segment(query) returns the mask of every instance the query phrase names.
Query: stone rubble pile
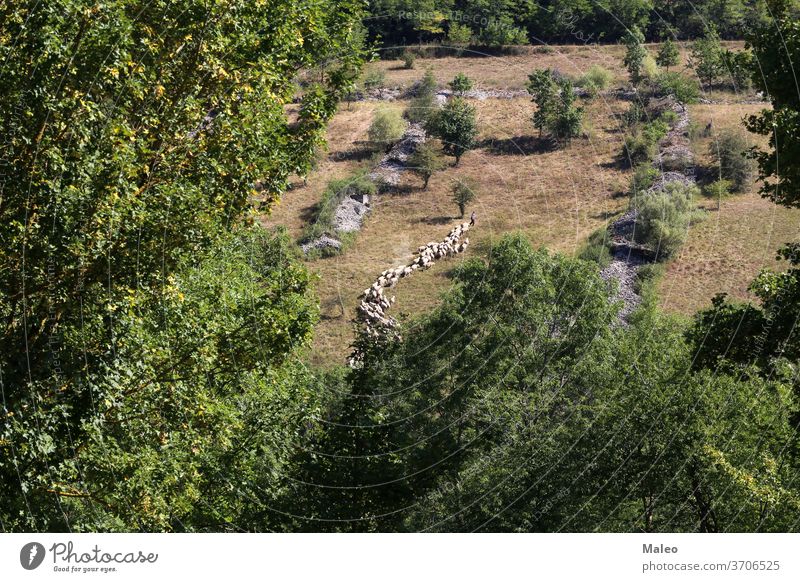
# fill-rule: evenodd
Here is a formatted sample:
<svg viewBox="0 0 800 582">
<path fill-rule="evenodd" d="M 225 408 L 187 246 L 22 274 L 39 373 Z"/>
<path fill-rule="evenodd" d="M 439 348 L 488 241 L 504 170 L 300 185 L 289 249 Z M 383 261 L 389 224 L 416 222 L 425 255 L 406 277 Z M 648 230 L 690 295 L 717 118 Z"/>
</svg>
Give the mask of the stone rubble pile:
<svg viewBox="0 0 800 582">
<path fill-rule="evenodd" d="M 409 158 L 416 150 L 421 145 L 427 140 L 427 134 L 420 123 L 410 123 L 402 137 L 380 161 L 368 177 L 380 185 L 393 186 L 399 185 L 400 175 L 405 169 Z"/>
<path fill-rule="evenodd" d="M 635 292 L 635 284 L 638 270 L 641 266 L 653 262 L 649 248 L 635 242 L 634 236 L 637 213 L 636 209 L 630 209 L 610 225 L 611 244 L 613 257 L 611 263 L 601 271 L 600 275 L 605 281 L 616 280 L 618 284 L 616 299 L 622 301 L 623 305 L 619 313 L 620 322 L 625 325 L 629 316 L 641 302 L 641 297 Z M 689 145 L 688 130 L 690 120 L 687 107 L 672 96 L 650 102 L 651 114 L 657 115 L 666 110 L 674 111 L 677 117 L 669 129 L 667 134 L 659 143 L 659 152 L 653 164 L 661 173 L 645 194 L 663 191 L 668 183 L 678 182 L 684 185 L 691 185 L 695 183 L 694 159 Z"/>
</svg>

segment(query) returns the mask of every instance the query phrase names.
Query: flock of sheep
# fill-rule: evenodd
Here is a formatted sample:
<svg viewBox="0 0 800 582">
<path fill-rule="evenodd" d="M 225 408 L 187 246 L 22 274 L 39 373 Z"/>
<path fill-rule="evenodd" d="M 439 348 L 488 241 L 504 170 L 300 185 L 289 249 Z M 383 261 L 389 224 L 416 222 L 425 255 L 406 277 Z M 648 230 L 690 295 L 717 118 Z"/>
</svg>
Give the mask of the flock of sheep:
<svg viewBox="0 0 800 582">
<path fill-rule="evenodd" d="M 417 270 L 430 268 L 436 260 L 463 252 L 469 244 L 469 239 L 463 235 L 471 228 L 471 222 L 465 222 L 454 227 L 442 242 L 431 242 L 419 248 L 414 259 L 408 264 L 383 271 L 371 286 L 364 291 L 356 311 L 356 320 L 368 338 L 379 340 L 389 336 L 397 336 L 398 321 L 386 314 L 386 310 L 394 303 L 395 297 L 388 298 L 384 296 L 384 290 L 395 286 L 399 280 L 408 276 Z M 361 360 L 360 350 L 357 346 L 350 358 L 351 366 Z"/>
</svg>

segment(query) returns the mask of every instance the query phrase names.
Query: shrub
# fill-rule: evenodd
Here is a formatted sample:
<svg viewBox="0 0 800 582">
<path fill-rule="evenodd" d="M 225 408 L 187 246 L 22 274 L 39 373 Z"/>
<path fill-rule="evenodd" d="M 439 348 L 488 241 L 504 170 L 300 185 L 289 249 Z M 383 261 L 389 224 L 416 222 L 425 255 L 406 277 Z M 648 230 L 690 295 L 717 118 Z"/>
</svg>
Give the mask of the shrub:
<svg viewBox="0 0 800 582">
<path fill-rule="evenodd" d="M 626 136 L 623 147 L 622 157 L 632 167 L 642 164 L 650 163 L 654 158 L 657 152 L 657 148 L 656 144 L 647 139 L 644 135 L 640 133 Z"/>
<path fill-rule="evenodd" d="M 601 270 L 610 264 L 612 258 L 611 251 L 611 241 L 608 228 L 604 227 L 595 231 L 588 237 L 587 241 L 578 253 L 578 258 L 588 261 L 597 263 Z"/>
<path fill-rule="evenodd" d="M 435 146 L 429 141 L 419 146 L 409 159 L 407 167 L 413 172 L 422 178 L 424 182 L 423 189 L 427 189 L 430 177 L 437 171 L 443 168 L 444 164 Z"/>
<path fill-rule="evenodd" d="M 667 123 L 661 119 L 656 119 L 644 125 L 641 131 L 647 140 L 655 144 L 665 137 L 669 129 Z"/>
<path fill-rule="evenodd" d="M 362 83 L 365 90 L 369 90 L 381 87 L 383 87 L 385 82 L 385 71 L 377 67 L 371 67 L 365 74 Z"/>
<path fill-rule="evenodd" d="M 659 115 L 659 119 L 663 122 L 668 126 L 670 126 L 677 122 L 678 118 L 678 113 L 671 109 L 666 109 Z"/>
<path fill-rule="evenodd" d="M 684 76 L 676 72 L 662 72 L 654 80 L 655 83 L 654 88 L 656 93 L 660 95 L 673 95 L 679 101 L 685 103 L 694 103 L 698 100 L 700 93 L 700 88 L 696 80 Z"/>
<path fill-rule="evenodd" d="M 646 116 L 646 111 L 642 104 L 638 101 L 631 102 L 628 110 L 622 114 L 622 121 L 625 126 L 632 127 L 638 125 Z"/>
<path fill-rule="evenodd" d="M 649 193 L 636 199 L 637 213 L 635 232 L 635 237 L 638 242 L 647 246 L 654 252 L 659 259 L 665 259 L 674 255 L 684 242 L 693 216 L 693 198 L 699 191 L 696 186 L 688 186 L 678 182 L 670 182 L 664 189 Z"/>
<path fill-rule="evenodd" d="M 611 83 L 613 79 L 613 73 L 607 69 L 597 65 L 592 65 L 578 81 L 578 86 L 585 88 L 589 93 L 593 95 L 600 91 L 605 90 Z"/>
<path fill-rule="evenodd" d="M 448 85 L 454 93 L 463 94 L 468 91 L 472 89 L 473 85 L 473 81 L 463 73 L 458 73 L 454 78 Z"/>
<path fill-rule="evenodd" d="M 720 133 L 717 140 L 710 144 L 709 153 L 719 173 L 720 178 L 730 181 L 732 192 L 741 192 L 745 190 L 752 180 L 755 172 L 755 162 L 747 156 L 748 149 L 747 140 L 742 132 L 735 130 L 725 130 Z"/>
<path fill-rule="evenodd" d="M 437 109 L 435 100 L 436 94 L 436 81 L 432 71 L 428 69 L 418 85 L 415 97 L 412 100 L 406 112 L 406 116 L 411 122 L 426 123 L 429 118 Z"/>
<path fill-rule="evenodd" d="M 628 194 L 632 197 L 636 197 L 641 195 L 649 189 L 657 180 L 661 172 L 649 163 L 643 163 L 636 166 L 632 175 Z"/>
<path fill-rule="evenodd" d="M 401 60 L 402 58 L 404 69 L 413 69 L 415 64 L 416 56 L 413 52 L 409 51 L 405 51 L 402 55 Z"/>
<path fill-rule="evenodd" d="M 645 295 L 648 287 L 652 288 L 664 272 L 664 267 L 662 264 L 654 263 L 642 264 L 637 270 L 633 284 L 633 288 L 636 293 L 640 295 Z"/>
<path fill-rule="evenodd" d="M 703 193 L 706 197 L 713 199 L 717 201 L 717 207 L 719 210 L 720 204 L 722 199 L 730 195 L 732 183 L 728 180 L 723 179 L 719 179 L 705 186 Z"/>
<path fill-rule="evenodd" d="M 641 71 L 642 78 L 651 80 L 657 78 L 659 74 L 659 69 L 657 64 L 655 60 L 651 55 L 647 54 L 642 60 Z"/>
<path fill-rule="evenodd" d="M 390 146 L 401 138 L 406 128 L 406 123 L 403 119 L 401 114 L 397 109 L 391 108 L 381 108 L 376 111 L 374 115 L 373 120 L 368 130 L 368 138 L 373 145 L 378 148 L 384 148 Z"/>
<path fill-rule="evenodd" d="M 348 178 L 330 181 L 323 193 L 320 201 L 314 208 L 311 220 L 304 230 L 301 242 L 306 242 L 318 238 L 323 235 L 336 235 L 334 222 L 336 209 L 340 202 L 349 196 L 359 194 L 374 195 L 376 191 L 376 186 L 369 178 L 366 172 L 361 171 Z"/>
<path fill-rule="evenodd" d="M 454 181 L 451 188 L 453 201 L 455 202 L 459 209 L 461 218 L 463 218 L 465 214 L 467 205 L 477 197 L 477 183 L 471 178 L 465 177 L 467 178 L 459 178 Z"/>
</svg>

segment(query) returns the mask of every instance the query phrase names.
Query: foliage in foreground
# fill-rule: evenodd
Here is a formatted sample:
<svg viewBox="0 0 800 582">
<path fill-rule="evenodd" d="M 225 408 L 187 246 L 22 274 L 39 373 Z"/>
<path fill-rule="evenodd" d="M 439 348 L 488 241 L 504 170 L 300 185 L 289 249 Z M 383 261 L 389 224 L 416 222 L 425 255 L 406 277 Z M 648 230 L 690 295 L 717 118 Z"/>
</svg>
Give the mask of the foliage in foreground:
<svg viewBox="0 0 800 582">
<path fill-rule="evenodd" d="M 685 324 L 645 307 L 627 328 L 615 326 L 616 308 L 593 264 L 533 249 L 523 235 L 509 235 L 495 243 L 485 260 L 469 259 L 455 272 L 455 284 L 437 310 L 422 319 L 402 341 L 368 353 L 364 367 L 336 377 L 333 387 L 338 395 L 299 465 L 287 512 L 301 516 L 291 527 L 307 530 L 366 531 L 784 531 L 793 529 L 800 514 L 795 430 L 791 418 L 797 408 L 795 395 L 784 379 L 763 379 L 751 368 L 733 376 L 692 368 L 692 346 L 684 339 Z"/>
</svg>

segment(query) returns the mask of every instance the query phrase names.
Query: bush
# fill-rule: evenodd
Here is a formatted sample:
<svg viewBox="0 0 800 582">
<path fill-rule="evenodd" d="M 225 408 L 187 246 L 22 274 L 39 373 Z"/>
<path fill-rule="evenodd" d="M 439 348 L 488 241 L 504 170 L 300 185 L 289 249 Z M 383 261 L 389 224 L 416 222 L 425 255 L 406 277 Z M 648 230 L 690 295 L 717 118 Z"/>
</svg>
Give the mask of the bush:
<svg viewBox="0 0 800 582">
<path fill-rule="evenodd" d="M 622 157 L 632 167 L 642 164 L 646 164 L 652 161 L 657 153 L 657 145 L 649 140 L 641 133 L 626 136 L 623 147 Z"/>
<path fill-rule="evenodd" d="M 601 91 L 605 90 L 611 83 L 613 79 L 613 73 L 607 69 L 597 65 L 592 65 L 578 81 L 577 85 L 587 90 L 590 94 L 594 95 Z"/>
<path fill-rule="evenodd" d="M 457 178 L 452 184 L 452 198 L 458 207 L 459 209 L 461 218 L 463 218 L 465 214 L 467 205 L 474 200 L 477 196 L 478 189 L 477 184 L 473 179 L 468 177 L 466 178 Z"/>
<path fill-rule="evenodd" d="M 737 130 L 726 130 L 719 133 L 719 138 L 710 144 L 709 153 L 719 173 L 720 178 L 730 181 L 732 192 L 741 192 L 745 190 L 752 180 L 755 172 L 755 161 L 747 156 L 748 148 L 747 141 L 743 133 Z"/>
<path fill-rule="evenodd" d="M 637 270 L 633 284 L 633 288 L 636 293 L 641 296 L 646 294 L 648 288 L 652 288 L 664 272 L 664 266 L 657 263 L 642 264 Z"/>
<path fill-rule="evenodd" d="M 608 228 L 604 227 L 595 231 L 588 237 L 587 241 L 578 253 L 578 258 L 592 262 L 597 263 L 601 270 L 610 264 L 612 258 L 611 251 L 611 241 Z"/>
<path fill-rule="evenodd" d="M 406 128 L 406 123 L 403 119 L 401 114 L 397 109 L 391 108 L 381 108 L 376 111 L 374 115 L 373 120 L 368 130 L 368 137 L 370 142 L 377 148 L 384 148 L 390 146 L 401 138 Z"/>
<path fill-rule="evenodd" d="M 404 69 L 413 69 L 415 64 L 416 56 L 412 51 L 406 51 L 402 54 L 401 58 L 403 62 Z"/>
<path fill-rule="evenodd" d="M 377 67 L 368 69 L 363 78 L 362 83 L 365 90 L 369 90 L 381 87 L 383 87 L 385 82 L 385 71 Z"/>
<path fill-rule="evenodd" d="M 673 182 L 666 185 L 664 189 L 637 198 L 635 203 L 638 211 L 635 230 L 635 237 L 638 242 L 647 246 L 655 253 L 658 259 L 665 259 L 674 255 L 685 241 L 688 229 L 694 214 L 693 203 L 693 197 L 700 192 L 696 186 L 688 186 L 678 182 Z"/>
<path fill-rule="evenodd" d="M 659 74 L 659 69 L 657 64 L 655 60 L 651 55 L 647 54 L 642 60 L 641 69 L 641 74 L 642 78 L 647 79 L 656 79 Z"/>
<path fill-rule="evenodd" d="M 432 71 L 428 69 L 418 85 L 415 97 L 412 100 L 405 114 L 408 119 L 412 122 L 423 123 L 427 122 L 430 116 L 437 110 L 436 103 L 436 81 Z"/>
<path fill-rule="evenodd" d="M 646 118 L 646 114 L 645 107 L 638 101 L 631 102 L 628 110 L 622 114 L 622 121 L 625 126 L 632 127 L 637 125 Z"/>
<path fill-rule="evenodd" d="M 668 126 L 670 126 L 677 122 L 678 118 L 678 113 L 671 109 L 666 109 L 659 115 L 659 119 L 663 122 Z"/>
<path fill-rule="evenodd" d="M 655 144 L 665 137 L 669 129 L 667 123 L 661 119 L 656 119 L 644 125 L 641 131 L 645 138 L 649 141 Z"/>
<path fill-rule="evenodd" d="M 636 166 L 630 182 L 629 191 L 629 195 L 633 198 L 641 195 L 654 185 L 661 172 L 649 163 L 643 163 Z"/>
<path fill-rule="evenodd" d="M 448 85 L 454 93 L 463 94 L 468 91 L 472 89 L 473 85 L 473 81 L 463 73 L 458 73 L 454 78 Z"/>
<path fill-rule="evenodd" d="M 677 72 L 661 72 L 654 80 L 654 92 L 659 95 L 672 95 L 679 101 L 683 103 L 696 103 L 700 95 L 700 87 L 695 79 L 688 78 Z"/>
<path fill-rule="evenodd" d="M 349 196 L 359 194 L 374 195 L 377 189 L 375 184 L 369 178 L 366 172 L 362 171 L 346 179 L 334 180 L 330 182 L 323 193 L 319 203 L 314 207 L 311 220 L 304 230 L 301 242 L 306 242 L 318 238 L 323 235 L 338 236 L 335 230 L 334 220 L 336 209 L 340 202 Z"/>
<path fill-rule="evenodd" d="M 728 180 L 723 179 L 719 179 L 705 186 L 703 193 L 706 197 L 717 200 L 718 209 L 722 199 L 728 196 L 731 192 L 732 183 Z"/>
</svg>

